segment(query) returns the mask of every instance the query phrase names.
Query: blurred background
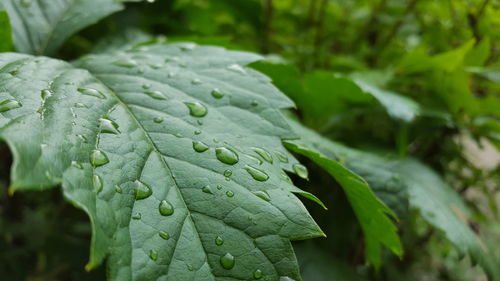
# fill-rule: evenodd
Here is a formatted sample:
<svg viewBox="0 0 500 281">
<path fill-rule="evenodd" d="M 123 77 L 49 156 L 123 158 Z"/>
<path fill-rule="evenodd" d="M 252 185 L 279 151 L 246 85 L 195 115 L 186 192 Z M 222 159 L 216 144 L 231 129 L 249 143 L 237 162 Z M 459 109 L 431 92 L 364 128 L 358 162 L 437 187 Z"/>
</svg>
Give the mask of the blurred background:
<svg viewBox="0 0 500 281">
<path fill-rule="evenodd" d="M 464 220 L 474 232 L 479 234 L 492 257 L 500 258 L 500 86 L 500 2 L 496 0 L 172 0 L 157 0 L 140 3 L 128 3 L 126 9 L 75 35 L 64 45 L 61 58 L 72 59 L 84 54 L 109 48 L 113 44 L 152 40 L 187 41 L 255 52 L 265 55 L 265 60 L 251 66 L 272 78 L 276 86 L 295 101 L 297 108 L 292 114 L 321 135 L 354 148 L 379 155 L 410 156 L 433 168 L 460 196 L 472 212 Z M 314 193 L 328 205 L 328 212 L 308 202 L 304 202 L 329 238 L 295 243 L 305 281 L 358 280 L 478 281 L 487 279 L 482 269 L 450 243 L 445 236 L 409 208 L 406 196 L 384 197 L 384 193 L 399 183 L 375 178 L 376 193 L 398 216 L 398 225 L 405 252 L 402 259 L 384 250 L 380 269 L 376 270 L 364 258 L 363 233 L 342 189 L 332 178 L 312 163 L 302 159 L 309 168 L 311 181 L 293 178 L 298 186 Z M 105 280 L 105 267 L 89 273 L 83 270 L 88 258 L 90 226 L 84 213 L 65 202 L 58 190 L 7 195 L 11 157 L 2 157 L 0 174 L 0 280 Z M 2 147 L 2 155 L 9 155 L 8 148 Z"/>
</svg>

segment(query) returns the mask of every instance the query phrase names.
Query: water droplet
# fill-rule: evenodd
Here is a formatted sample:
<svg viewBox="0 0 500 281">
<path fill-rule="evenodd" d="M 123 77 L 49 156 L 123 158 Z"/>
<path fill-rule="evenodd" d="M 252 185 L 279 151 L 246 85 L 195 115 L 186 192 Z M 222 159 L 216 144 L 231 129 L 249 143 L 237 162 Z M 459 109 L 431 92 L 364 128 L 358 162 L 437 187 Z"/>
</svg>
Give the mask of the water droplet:
<svg viewBox="0 0 500 281">
<path fill-rule="evenodd" d="M 144 93 L 152 98 L 159 100 L 165 100 L 167 99 L 162 92 L 158 91 L 148 91 L 144 92 Z"/>
<path fill-rule="evenodd" d="M 201 126 L 202 124 L 203 126 L 203 121 L 198 119 L 197 122 L 197 124 Z"/>
<path fill-rule="evenodd" d="M 227 191 L 226 194 L 227 197 L 234 197 L 234 192 L 230 191 Z"/>
<path fill-rule="evenodd" d="M 76 103 L 73 105 L 77 108 L 87 108 L 87 106 L 85 104 L 81 103 Z"/>
<path fill-rule="evenodd" d="M 152 63 L 154 64 L 149 64 L 149 66 L 153 69 L 160 69 L 163 65 L 159 63 Z"/>
<path fill-rule="evenodd" d="M 234 256 L 229 253 L 226 253 L 225 255 L 220 258 L 220 263 L 223 268 L 228 270 L 233 268 L 235 264 L 235 260 Z"/>
<path fill-rule="evenodd" d="M 293 165 L 293 169 L 296 174 L 300 177 L 304 179 L 308 179 L 308 172 L 307 168 L 304 165 L 297 163 Z"/>
<path fill-rule="evenodd" d="M 265 191 L 256 191 L 252 193 L 256 194 L 255 195 L 262 199 L 266 201 L 270 201 L 271 199 L 269 194 Z"/>
<path fill-rule="evenodd" d="M 174 212 L 174 208 L 168 201 L 164 200 L 162 200 L 159 205 L 159 211 L 161 215 L 165 216 L 169 216 L 173 214 Z"/>
<path fill-rule="evenodd" d="M 202 81 L 200 79 L 196 78 L 194 79 L 190 82 L 194 85 L 198 85 L 202 84 Z"/>
<path fill-rule="evenodd" d="M 241 65 L 237 64 L 232 64 L 227 67 L 230 70 L 237 72 L 241 74 L 246 74 L 246 71 L 245 70 Z"/>
<path fill-rule="evenodd" d="M 193 266 L 191 265 L 187 265 L 187 268 L 189 271 L 193 271 Z"/>
<path fill-rule="evenodd" d="M 90 162 L 92 166 L 96 167 L 104 165 L 108 163 L 109 161 L 109 160 L 106 154 L 103 152 L 99 150 L 93 150 L 90 157 Z"/>
<path fill-rule="evenodd" d="M 183 51 L 188 51 L 193 50 L 196 46 L 196 44 L 192 43 L 187 43 L 182 45 L 181 44 L 180 49 Z"/>
<path fill-rule="evenodd" d="M 119 185 L 115 185 L 115 192 L 120 194 L 124 191 L 122 189 Z"/>
<path fill-rule="evenodd" d="M 142 87 L 144 89 L 150 89 L 152 85 L 150 84 L 143 84 Z"/>
<path fill-rule="evenodd" d="M 103 186 L 102 179 L 100 176 L 96 175 L 94 175 L 93 178 L 93 184 L 94 190 L 97 194 L 98 193 L 102 190 Z"/>
<path fill-rule="evenodd" d="M 135 67 L 137 66 L 137 62 L 131 59 L 121 59 L 123 60 L 118 60 L 113 62 L 114 65 L 122 67 L 131 68 Z"/>
<path fill-rule="evenodd" d="M 201 117 L 205 116 L 208 112 L 208 110 L 205 105 L 202 104 L 198 102 L 191 103 L 189 102 L 185 102 L 185 103 L 189 110 L 191 115 L 195 117 Z"/>
<path fill-rule="evenodd" d="M 238 154 L 233 150 L 229 148 L 225 147 L 217 147 L 215 151 L 217 159 L 222 162 L 229 165 L 233 165 L 237 163 L 238 163 L 239 159 Z"/>
<path fill-rule="evenodd" d="M 82 164 L 76 161 L 72 161 L 71 164 L 72 166 L 76 168 L 82 170 L 80 169 L 84 169 L 83 168 Z"/>
<path fill-rule="evenodd" d="M 283 276 L 281 277 L 280 277 L 279 281 L 295 281 L 295 279 L 293 279 L 287 276 Z"/>
<path fill-rule="evenodd" d="M 217 88 L 216 88 L 212 90 L 211 93 L 212 96 L 217 99 L 222 99 L 220 98 L 224 97 L 224 93 L 223 93 Z"/>
<path fill-rule="evenodd" d="M 222 185 L 218 185 L 215 187 L 219 190 L 222 190 L 223 186 L 222 188 Z"/>
<path fill-rule="evenodd" d="M 263 164 L 263 161 L 260 159 L 252 155 L 249 155 L 245 154 L 245 156 L 254 161 L 259 165 Z"/>
<path fill-rule="evenodd" d="M 76 135 L 83 143 L 87 143 L 88 142 L 86 137 L 83 135 Z"/>
<path fill-rule="evenodd" d="M 246 166 L 245 169 L 255 180 L 260 181 L 267 181 L 269 178 L 268 174 L 262 170 L 251 166 Z"/>
<path fill-rule="evenodd" d="M 18 101 L 10 99 L 8 99 L 1 102 L 0 103 L 0 112 L 4 112 L 8 111 L 12 109 L 20 108 L 22 105 Z"/>
<path fill-rule="evenodd" d="M 138 212 L 136 213 L 133 215 L 132 214 L 132 219 L 136 220 L 140 220 L 142 216 L 141 213 Z"/>
<path fill-rule="evenodd" d="M 106 98 L 104 94 L 101 92 L 95 89 L 89 88 L 79 88 L 76 90 L 82 94 L 95 97 L 102 99 L 104 99 Z"/>
<path fill-rule="evenodd" d="M 31 6 L 32 2 L 31 0 L 21 0 L 21 5 L 26 8 Z"/>
<path fill-rule="evenodd" d="M 258 155 L 262 157 L 263 160 L 269 163 L 273 163 L 273 159 L 270 153 L 265 150 L 261 148 L 253 148 L 253 149 Z"/>
<path fill-rule="evenodd" d="M 184 137 L 181 133 L 177 133 L 173 135 L 178 138 L 183 138 Z"/>
<path fill-rule="evenodd" d="M 275 154 L 280 161 L 280 162 L 284 163 L 288 163 L 289 161 L 287 156 L 282 153 L 278 151 L 275 151 Z"/>
<path fill-rule="evenodd" d="M 161 123 L 165 120 L 161 117 L 155 117 L 153 121 L 156 123 Z"/>
<path fill-rule="evenodd" d="M 232 175 L 232 171 L 228 169 L 229 170 L 225 170 L 223 174 L 225 177 L 230 177 Z"/>
<path fill-rule="evenodd" d="M 290 182 L 292 182 L 289 176 L 282 170 L 280 176 L 281 174 L 281 177 L 284 181 L 292 183 Z"/>
<path fill-rule="evenodd" d="M 255 279 L 261 279 L 263 276 L 263 274 L 261 270 L 260 269 L 256 269 L 258 270 L 255 270 L 253 275 Z"/>
<path fill-rule="evenodd" d="M 41 96 L 42 100 L 44 100 L 49 97 L 52 96 L 53 93 L 48 89 L 45 89 L 41 91 Z"/>
<path fill-rule="evenodd" d="M 156 261 L 158 257 L 158 252 L 155 250 L 151 249 L 149 253 L 149 258 L 150 256 L 151 260 Z"/>
<path fill-rule="evenodd" d="M 208 185 L 207 185 L 203 187 L 202 190 L 203 192 L 209 194 L 213 194 L 213 192 L 210 186 Z"/>
<path fill-rule="evenodd" d="M 193 144 L 193 149 L 197 152 L 203 152 L 209 149 L 208 145 L 207 145 L 204 143 L 200 141 L 193 141 L 192 146 Z"/>
<path fill-rule="evenodd" d="M 121 132 L 117 129 L 119 128 L 118 124 L 111 120 L 106 117 L 104 117 L 99 119 L 100 125 L 100 132 L 103 133 L 115 134 L 119 134 Z"/>
<path fill-rule="evenodd" d="M 218 235 L 215 239 L 215 244 L 218 246 L 220 246 L 224 244 L 224 240 L 219 236 Z"/>
<path fill-rule="evenodd" d="M 197 130 L 193 132 L 195 133 L 193 134 L 197 135 L 201 134 L 201 131 L 199 130 Z"/>
<path fill-rule="evenodd" d="M 149 186 L 142 182 L 138 180 L 137 180 L 133 183 L 135 183 L 135 197 L 138 201 L 139 200 L 147 198 L 152 195 L 152 190 Z"/>
<path fill-rule="evenodd" d="M 170 235 L 167 233 L 163 231 L 161 231 L 160 233 L 159 231 L 159 235 L 162 239 L 166 240 L 169 240 L 170 239 Z"/>
<path fill-rule="evenodd" d="M 168 72 L 167 77 L 170 78 L 174 77 L 176 74 L 173 72 Z"/>
<path fill-rule="evenodd" d="M 254 99 L 251 103 L 251 106 L 255 107 L 258 106 L 258 102 L 255 100 Z"/>
</svg>

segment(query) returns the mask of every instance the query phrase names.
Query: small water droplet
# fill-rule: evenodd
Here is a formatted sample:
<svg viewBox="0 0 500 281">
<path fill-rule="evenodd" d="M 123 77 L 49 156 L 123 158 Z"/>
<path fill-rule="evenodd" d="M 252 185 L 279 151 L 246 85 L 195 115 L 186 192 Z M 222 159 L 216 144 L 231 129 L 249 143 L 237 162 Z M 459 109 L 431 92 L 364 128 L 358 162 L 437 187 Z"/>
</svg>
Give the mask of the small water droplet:
<svg viewBox="0 0 500 281">
<path fill-rule="evenodd" d="M 193 134 L 197 135 L 201 134 L 201 131 L 199 130 L 197 130 L 193 132 L 195 133 Z"/>
<path fill-rule="evenodd" d="M 222 185 L 218 185 L 215 187 L 219 190 L 222 190 L 223 186 L 222 188 Z"/>
<path fill-rule="evenodd" d="M 151 260 L 156 261 L 158 257 L 158 252 L 155 250 L 151 249 L 149 253 L 149 258 L 150 256 Z"/>
<path fill-rule="evenodd" d="M 263 160 L 269 163 L 273 163 L 273 159 L 270 153 L 265 150 L 266 149 L 258 148 L 254 147 L 253 149 L 258 155 L 262 157 Z"/>
<path fill-rule="evenodd" d="M 82 94 L 95 97 L 102 99 L 104 99 L 106 98 L 104 94 L 101 92 L 95 89 L 89 88 L 79 88 L 76 90 Z"/>
<path fill-rule="evenodd" d="M 163 231 L 161 231 L 160 233 L 159 231 L 159 235 L 162 239 L 166 240 L 169 240 L 170 239 L 170 235 L 167 233 Z"/>
<path fill-rule="evenodd" d="M 246 166 L 245 169 L 255 180 L 260 181 L 267 181 L 269 178 L 268 174 L 262 170 L 251 166 Z"/>
<path fill-rule="evenodd" d="M 119 127 L 117 123 L 105 117 L 99 119 L 100 125 L 100 132 L 102 133 L 115 134 L 119 134 L 120 132 L 118 129 Z"/>
<path fill-rule="evenodd" d="M 167 99 L 162 92 L 158 91 L 148 91 L 144 92 L 144 93 L 152 98 L 159 100 L 165 100 Z"/>
<path fill-rule="evenodd" d="M 258 270 L 255 270 L 253 275 L 255 279 L 261 279 L 263 276 L 263 274 L 261 270 L 260 269 L 256 269 Z"/>
<path fill-rule="evenodd" d="M 166 200 L 162 200 L 159 205 L 159 211 L 162 216 L 169 216 L 173 214 L 174 212 L 174 207 L 167 201 Z"/>
<path fill-rule="evenodd" d="M 226 253 L 225 255 L 220 258 L 220 263 L 223 268 L 228 270 L 233 268 L 235 264 L 235 260 L 234 256 L 229 253 Z"/>
<path fill-rule="evenodd" d="M 184 137 L 181 133 L 177 133 L 173 135 L 178 138 L 183 138 Z"/>
<path fill-rule="evenodd" d="M 212 96 L 217 99 L 220 99 L 224 97 L 224 93 L 223 93 L 217 88 L 216 88 L 212 90 L 211 93 Z"/>
<path fill-rule="evenodd" d="M 77 108 L 87 108 L 87 106 L 85 104 L 81 103 L 76 103 L 73 105 Z"/>
<path fill-rule="evenodd" d="M 86 137 L 83 135 L 76 135 L 83 143 L 87 143 L 88 142 Z"/>
<path fill-rule="evenodd" d="M 213 192 L 210 186 L 208 185 L 207 185 L 203 187 L 202 190 L 203 192 L 209 194 L 213 194 Z"/>
<path fill-rule="evenodd" d="M 160 69 L 163 65 L 159 63 L 152 63 L 154 64 L 149 64 L 149 66 L 153 69 Z"/>
<path fill-rule="evenodd" d="M 200 153 L 208 150 L 209 149 L 208 145 L 200 141 L 193 141 L 192 146 L 193 144 L 193 148 L 196 152 L 200 152 Z"/>
<path fill-rule="evenodd" d="M 215 244 L 218 246 L 220 246 L 224 244 L 224 240 L 219 236 L 218 235 L 215 239 Z"/>
<path fill-rule="evenodd" d="M 289 162 L 288 157 L 281 152 L 277 151 L 275 151 L 275 154 L 280 161 L 280 162 L 284 163 L 288 163 Z"/>
<path fill-rule="evenodd" d="M 142 87 L 144 89 L 149 89 L 153 86 L 150 84 L 143 84 Z"/>
<path fill-rule="evenodd" d="M 21 0 L 21 5 L 26 8 L 31 6 L 32 2 L 31 0 Z"/>
<path fill-rule="evenodd" d="M 238 163 L 239 159 L 238 155 L 235 151 L 230 148 L 224 147 L 219 147 L 215 149 L 215 153 L 218 160 L 226 164 L 231 165 Z"/>
<path fill-rule="evenodd" d="M 122 189 L 119 185 L 115 185 L 115 192 L 120 194 L 124 191 Z"/>
<path fill-rule="evenodd" d="M 234 192 L 230 191 L 227 191 L 226 194 L 227 197 L 234 197 Z"/>
<path fill-rule="evenodd" d="M 136 220 L 140 220 L 142 216 L 141 213 L 138 212 L 136 213 L 133 215 L 132 214 L 132 219 Z"/>
<path fill-rule="evenodd" d="M 84 169 L 83 168 L 82 164 L 76 161 L 72 161 L 71 164 L 72 166 L 76 168 L 82 170 L 80 169 Z"/>
<path fill-rule="evenodd" d="M 196 78 L 194 79 L 190 82 L 194 85 L 198 85 L 202 84 L 202 81 L 200 79 Z"/>
<path fill-rule="evenodd" d="M 98 193 L 102 190 L 103 186 L 102 179 L 100 176 L 96 175 L 94 175 L 93 178 L 93 184 L 94 190 L 97 194 Z"/>
<path fill-rule="evenodd" d="M 22 105 L 18 101 L 10 99 L 8 99 L 1 102 L 0 103 L 0 112 L 5 112 L 13 109 L 20 108 Z"/>
<path fill-rule="evenodd" d="M 232 171 L 228 169 L 229 170 L 225 170 L 223 174 L 225 177 L 230 177 L 232 175 Z"/>
<path fill-rule="evenodd" d="M 293 164 L 292 169 L 293 167 L 293 170 L 297 175 L 298 176 L 304 179 L 307 179 L 309 175 L 309 170 L 308 172 L 306 166 L 301 164 L 295 163 L 297 164 Z"/>
<path fill-rule="evenodd" d="M 169 78 L 173 78 L 176 74 L 173 72 L 168 72 L 167 77 Z"/>
<path fill-rule="evenodd" d="M 257 191 L 253 192 L 255 195 L 262 199 L 266 201 L 271 201 L 270 195 L 265 191 Z"/>
<path fill-rule="evenodd" d="M 293 279 L 287 276 L 283 276 L 281 277 L 280 277 L 279 281 L 295 281 L 295 279 Z"/>
<path fill-rule="evenodd" d="M 254 99 L 251 103 L 251 106 L 255 107 L 259 105 L 257 101 L 255 100 Z"/>
<path fill-rule="evenodd" d="M 185 102 L 185 103 L 189 110 L 191 115 L 195 117 L 201 117 L 205 116 L 208 112 L 208 110 L 205 105 L 202 104 L 198 102 L 191 103 L 189 102 Z"/>
<path fill-rule="evenodd" d="M 44 100 L 49 97 L 53 95 L 53 94 L 49 89 L 45 89 L 41 91 L 41 96 L 42 100 Z"/>
<path fill-rule="evenodd" d="M 188 51 L 193 50 L 196 46 L 196 44 L 192 43 L 187 43 L 182 45 L 181 44 L 180 49 L 183 51 Z"/>
<path fill-rule="evenodd" d="M 155 117 L 153 121 L 156 123 L 161 123 L 165 120 L 161 117 Z"/>
<path fill-rule="evenodd" d="M 147 198 L 152 195 L 152 190 L 149 186 L 142 182 L 138 180 L 137 180 L 133 183 L 135 183 L 135 197 L 138 201 L 139 200 Z"/>
<path fill-rule="evenodd" d="M 118 60 L 113 62 L 114 65 L 122 67 L 131 68 L 136 67 L 138 65 L 136 61 L 131 59 L 121 59 L 123 60 Z"/>
<path fill-rule="evenodd" d="M 90 157 L 90 162 L 92 166 L 96 167 L 104 165 L 108 163 L 109 161 L 108 157 L 107 156 L 103 151 L 97 150 L 93 150 Z"/>
<path fill-rule="evenodd" d="M 241 74 L 246 74 L 246 71 L 245 70 L 241 65 L 237 64 L 232 64 L 227 67 L 230 70 L 237 72 Z"/>
<path fill-rule="evenodd" d="M 199 119 L 197 120 L 197 124 L 201 126 L 202 124 L 203 126 L 203 121 Z"/>
</svg>

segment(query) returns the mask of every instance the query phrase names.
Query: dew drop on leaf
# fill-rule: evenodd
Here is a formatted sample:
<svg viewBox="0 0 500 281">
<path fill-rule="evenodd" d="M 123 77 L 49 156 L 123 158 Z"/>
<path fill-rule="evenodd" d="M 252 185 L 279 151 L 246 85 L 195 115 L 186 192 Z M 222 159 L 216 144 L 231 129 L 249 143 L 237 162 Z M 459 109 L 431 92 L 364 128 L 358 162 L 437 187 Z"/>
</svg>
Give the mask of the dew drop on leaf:
<svg viewBox="0 0 500 281">
<path fill-rule="evenodd" d="M 92 166 L 96 167 L 104 165 L 108 163 L 109 161 L 108 157 L 107 156 L 103 151 L 97 150 L 93 150 L 90 157 L 90 162 Z"/>
<path fill-rule="evenodd" d="M 42 100 L 44 100 L 49 97 L 52 96 L 53 93 L 49 90 L 47 89 L 45 89 L 41 91 L 41 96 Z"/>
<path fill-rule="evenodd" d="M 229 170 L 225 170 L 223 174 L 225 177 L 230 177 L 232 175 L 232 171 L 228 169 Z"/>
<path fill-rule="evenodd" d="M 131 68 L 132 68 L 137 66 L 137 62 L 131 59 L 125 59 L 121 60 L 118 60 L 113 62 L 114 65 L 122 67 Z"/>
<path fill-rule="evenodd" d="M 156 261 L 158 257 L 158 252 L 155 250 L 151 249 L 149 253 L 149 256 L 151 260 Z"/>
<path fill-rule="evenodd" d="M 187 265 L 187 268 L 189 271 L 193 271 L 193 266 L 191 265 Z"/>
<path fill-rule="evenodd" d="M 119 185 L 115 185 L 115 192 L 121 194 L 123 192 L 121 187 Z"/>
<path fill-rule="evenodd" d="M 158 91 L 148 91 L 144 92 L 144 93 L 152 98 L 159 100 L 165 100 L 167 99 L 162 92 Z"/>
<path fill-rule="evenodd" d="M 5 112 L 13 109 L 20 108 L 22 105 L 18 101 L 10 99 L 8 99 L 1 102 L 0 103 L 0 112 Z"/>
<path fill-rule="evenodd" d="M 246 166 L 245 169 L 253 178 L 254 179 L 258 181 L 267 181 L 269 178 L 268 174 L 262 170 L 251 166 Z"/>
<path fill-rule="evenodd" d="M 197 79 L 194 79 L 190 82 L 194 85 L 198 85 L 202 84 L 202 81 L 200 79 L 196 78 Z"/>
<path fill-rule="evenodd" d="M 213 192 L 210 186 L 208 185 L 207 185 L 203 187 L 202 190 L 203 192 L 209 194 L 213 194 Z"/>
<path fill-rule="evenodd" d="M 101 92 L 95 89 L 89 88 L 79 88 L 76 90 L 82 94 L 95 97 L 102 99 L 104 99 L 106 98 L 104 94 Z"/>
<path fill-rule="evenodd" d="M 225 96 L 224 95 L 218 88 L 216 88 L 212 90 L 211 93 L 212 96 L 217 99 L 220 99 Z"/>
<path fill-rule="evenodd" d="M 103 186 L 102 179 L 99 175 L 94 175 L 93 178 L 93 184 L 94 190 L 97 194 L 98 193 L 102 190 Z"/>
<path fill-rule="evenodd" d="M 141 213 L 134 213 L 136 214 L 132 215 L 132 219 L 136 220 L 140 220 L 142 216 Z"/>
<path fill-rule="evenodd" d="M 198 102 L 191 103 L 189 102 L 185 102 L 185 104 L 188 108 L 191 115 L 195 117 L 201 117 L 205 116 L 208 112 L 208 110 L 205 105 L 202 104 Z"/>
<path fill-rule="evenodd" d="M 270 153 L 265 150 L 266 149 L 258 148 L 253 148 L 253 149 L 258 155 L 262 157 L 263 160 L 269 163 L 273 163 L 273 159 Z"/>
<path fill-rule="evenodd" d="M 156 123 L 161 123 L 165 120 L 161 117 L 156 117 L 152 120 Z"/>
<path fill-rule="evenodd" d="M 261 279 L 263 276 L 263 274 L 261 270 L 260 269 L 256 269 L 258 270 L 255 270 L 253 275 L 255 279 Z"/>
<path fill-rule="evenodd" d="M 280 162 L 284 163 L 288 163 L 289 161 L 288 157 L 282 153 L 278 151 L 276 151 L 275 154 L 280 161 Z"/>
<path fill-rule="evenodd" d="M 279 281 L 295 281 L 295 279 L 293 279 L 287 276 L 283 276 L 281 277 L 280 277 Z"/>
<path fill-rule="evenodd" d="M 32 2 L 31 0 L 21 0 L 21 5 L 26 8 L 31 6 Z"/>
<path fill-rule="evenodd" d="M 87 143 L 88 142 L 86 137 L 83 135 L 76 135 L 83 143 Z"/>
<path fill-rule="evenodd" d="M 83 168 L 82 164 L 76 161 L 72 161 L 71 164 L 72 166 L 76 168 L 82 170 L 80 169 L 84 169 Z"/>
<path fill-rule="evenodd" d="M 227 197 L 234 197 L 234 192 L 230 191 L 227 191 L 226 194 Z"/>
<path fill-rule="evenodd" d="M 308 171 L 306 167 L 304 165 L 296 163 L 296 164 L 293 165 L 293 169 L 296 174 L 300 177 L 304 179 L 307 179 L 308 177 Z"/>
<path fill-rule="evenodd" d="M 233 268 L 235 264 L 235 260 L 234 256 L 229 253 L 226 253 L 225 255 L 220 258 L 220 263 L 223 268 L 228 270 Z"/>
<path fill-rule="evenodd" d="M 102 133 L 115 134 L 119 134 L 120 132 L 118 129 L 119 127 L 117 123 L 105 117 L 99 119 L 100 125 L 100 132 Z"/>
<path fill-rule="evenodd" d="M 259 105 L 257 101 L 254 100 L 251 102 L 251 106 L 255 107 Z"/>
<path fill-rule="evenodd" d="M 215 151 L 217 159 L 222 162 L 229 165 L 233 165 L 237 163 L 238 163 L 239 159 L 238 154 L 233 150 L 229 148 L 225 147 L 217 147 Z"/>
<path fill-rule="evenodd" d="M 232 64 L 227 67 L 230 70 L 237 72 L 241 74 L 246 74 L 246 71 L 245 70 L 241 65 L 237 64 Z"/>
<path fill-rule="evenodd" d="M 169 240 L 170 239 L 170 235 L 167 233 L 163 231 L 161 231 L 160 233 L 159 231 L 159 235 L 162 239 L 166 240 Z"/>
<path fill-rule="evenodd" d="M 143 84 L 142 87 L 144 89 L 150 89 L 152 85 L 150 84 Z"/>
<path fill-rule="evenodd" d="M 174 212 L 174 207 L 167 201 L 166 200 L 162 200 L 159 205 L 159 211 L 162 216 L 169 216 L 173 214 Z"/>
<path fill-rule="evenodd" d="M 262 199 L 266 201 L 270 201 L 271 199 L 269 194 L 265 191 L 256 191 L 252 193 L 256 194 L 255 195 Z"/>
<path fill-rule="evenodd" d="M 208 145 L 200 141 L 193 141 L 192 145 L 194 150 L 197 152 L 203 152 L 209 149 Z"/>
<path fill-rule="evenodd" d="M 218 185 L 215 187 L 219 190 L 222 190 L 223 186 L 222 188 L 222 185 Z"/>
<path fill-rule="evenodd" d="M 135 197 L 138 201 L 139 200 L 147 198 L 152 195 L 152 189 L 146 184 L 138 180 L 137 180 L 133 183 L 135 183 Z"/>
</svg>

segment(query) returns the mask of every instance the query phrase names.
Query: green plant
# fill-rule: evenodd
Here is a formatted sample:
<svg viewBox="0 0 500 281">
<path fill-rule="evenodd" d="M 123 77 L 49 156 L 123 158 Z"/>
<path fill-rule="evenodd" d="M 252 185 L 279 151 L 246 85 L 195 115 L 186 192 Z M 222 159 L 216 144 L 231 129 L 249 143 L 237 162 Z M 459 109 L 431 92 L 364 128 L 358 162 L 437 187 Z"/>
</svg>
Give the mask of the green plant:
<svg viewBox="0 0 500 281">
<path fill-rule="evenodd" d="M 96 280 L 104 277 L 98 266 L 106 261 L 108 280 L 353 280 L 396 280 L 418 276 L 418 265 L 444 280 L 461 280 L 457 256 L 469 256 L 493 281 L 500 280 L 497 232 L 492 225 L 489 238 L 477 234 L 478 221 L 489 228 L 498 212 L 494 195 L 499 167 L 484 170 L 467 158 L 463 142 L 474 139 L 499 147 L 499 100 L 494 47 L 490 47 L 500 35 L 488 27 L 499 12 L 484 0 L 470 16 L 470 32 L 456 33 L 452 29 L 433 35 L 427 18 L 419 19 L 415 9 L 425 9 L 440 17 L 445 8 L 430 1 L 409 1 L 405 6 L 386 0 L 342 4 L 311 0 L 308 6 L 293 0 L 275 1 L 186 0 L 145 3 L 138 1 L 90 0 L 84 1 L 2 0 L 0 8 L 0 137 L 5 143 L 3 165 L 12 172 L 1 174 L 2 192 L 0 258 L 0 273 L 13 280 Z M 402 53 L 401 37 L 409 42 L 407 31 L 417 27 L 425 31 L 422 41 L 433 43 L 437 54 L 430 54 L 421 46 Z M 488 203 L 487 211 L 461 194 L 473 186 Z M 353 13 L 363 10 L 349 30 L 340 29 L 343 19 L 337 15 Z M 450 50 L 436 37 L 460 37 L 460 45 Z M 426 264 L 425 257 L 438 260 L 446 270 Z M 90 220 L 90 227 L 81 213 L 65 204 L 64 200 L 84 211 Z M 465 5 L 449 3 L 458 18 Z M 28 242 L 37 233 L 48 246 Z M 89 238 L 90 254 L 84 273 L 82 267 Z M 279 58 L 254 54 L 259 51 L 281 53 Z M 64 199 L 49 189 L 60 185 Z M 328 237 L 292 245 L 292 241 L 324 237 Z M 242 33 L 240 40 L 227 39 L 227 35 Z M 386 10 L 386 19 L 376 16 Z M 29 209 L 18 206 L 29 201 Z M 172 39 L 156 34 L 166 32 Z"/>
</svg>

